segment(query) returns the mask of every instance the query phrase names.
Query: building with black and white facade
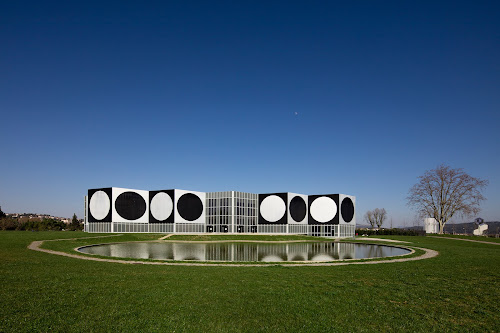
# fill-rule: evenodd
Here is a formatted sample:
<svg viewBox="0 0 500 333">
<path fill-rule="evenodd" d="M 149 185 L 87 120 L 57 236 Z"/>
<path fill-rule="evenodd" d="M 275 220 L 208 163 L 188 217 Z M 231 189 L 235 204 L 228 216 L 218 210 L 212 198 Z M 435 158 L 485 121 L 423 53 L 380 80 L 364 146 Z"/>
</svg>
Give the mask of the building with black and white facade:
<svg viewBox="0 0 500 333">
<path fill-rule="evenodd" d="M 355 204 L 355 196 L 340 194 L 308 195 L 287 192 L 258 194 L 234 191 L 218 192 L 200 192 L 175 189 L 149 191 L 110 187 L 89 190 L 85 200 L 85 231 L 89 232 L 136 233 L 140 232 L 188 234 L 199 233 L 248 233 L 271 234 L 298 234 L 342 238 L 354 236 L 356 223 Z"/>
</svg>

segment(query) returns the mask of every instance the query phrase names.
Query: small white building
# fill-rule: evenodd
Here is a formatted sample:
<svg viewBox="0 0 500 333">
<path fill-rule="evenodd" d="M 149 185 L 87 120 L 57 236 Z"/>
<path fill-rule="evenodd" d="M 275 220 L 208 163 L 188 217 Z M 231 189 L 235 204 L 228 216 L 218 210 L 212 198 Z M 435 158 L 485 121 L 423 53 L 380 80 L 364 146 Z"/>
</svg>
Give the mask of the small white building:
<svg viewBox="0 0 500 333">
<path fill-rule="evenodd" d="M 473 230 L 473 234 L 477 236 L 481 236 L 485 235 L 486 230 L 488 230 L 488 224 L 484 223 L 480 223 L 482 224 L 479 224 L 477 229 Z"/>
<path fill-rule="evenodd" d="M 433 218 L 425 218 L 424 221 L 425 228 L 425 232 L 429 234 L 435 234 L 439 232 L 439 223 Z"/>
</svg>

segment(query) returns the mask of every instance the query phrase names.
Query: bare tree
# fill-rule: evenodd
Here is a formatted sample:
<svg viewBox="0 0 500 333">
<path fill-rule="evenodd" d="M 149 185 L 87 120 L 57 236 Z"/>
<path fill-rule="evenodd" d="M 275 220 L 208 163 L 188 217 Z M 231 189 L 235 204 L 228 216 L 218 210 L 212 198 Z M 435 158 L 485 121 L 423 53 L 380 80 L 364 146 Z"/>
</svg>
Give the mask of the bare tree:
<svg viewBox="0 0 500 333">
<path fill-rule="evenodd" d="M 484 180 L 470 176 L 461 169 L 453 169 L 445 165 L 440 165 L 435 169 L 427 171 L 423 175 L 419 177 L 419 182 L 412 187 L 407 198 L 409 206 L 414 207 L 419 213 L 421 217 L 428 217 L 436 219 L 439 223 L 440 227 L 439 233 L 442 234 L 444 229 L 444 225 L 457 213 L 465 217 L 469 217 L 480 212 L 480 202 L 486 199 L 481 192 L 488 184 L 488 180 Z"/>
<path fill-rule="evenodd" d="M 375 220 L 373 216 L 373 212 L 371 211 L 367 211 L 364 216 L 365 221 L 366 221 L 370 224 L 373 229 L 375 225 Z"/>
<path fill-rule="evenodd" d="M 386 220 L 387 216 L 386 210 L 383 208 L 381 209 L 377 208 L 372 211 L 367 211 L 365 214 L 364 219 L 368 222 L 369 222 L 373 229 L 374 228 L 376 224 L 378 228 L 380 228 L 385 220 Z"/>
<path fill-rule="evenodd" d="M 386 210 L 383 207 L 382 209 L 376 208 L 373 215 L 374 215 L 377 227 L 380 228 L 385 220 L 386 220 L 387 216 Z"/>
</svg>

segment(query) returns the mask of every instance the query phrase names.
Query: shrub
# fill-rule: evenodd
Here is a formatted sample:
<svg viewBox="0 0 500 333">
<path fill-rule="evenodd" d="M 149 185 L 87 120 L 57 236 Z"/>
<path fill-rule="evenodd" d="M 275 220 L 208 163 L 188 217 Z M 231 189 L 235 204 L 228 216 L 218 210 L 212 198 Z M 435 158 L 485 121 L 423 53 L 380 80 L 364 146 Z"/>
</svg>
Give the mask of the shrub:
<svg viewBox="0 0 500 333">
<path fill-rule="evenodd" d="M 12 218 L 3 218 L 1 219 L 0 220 L 0 230 L 19 230 L 17 229 L 19 225 L 19 224 L 17 220 Z"/>
<path fill-rule="evenodd" d="M 391 235 L 412 236 L 425 236 L 426 234 L 424 230 L 402 229 L 396 228 L 393 228 L 389 229 L 381 229 L 377 230 L 371 229 L 356 229 L 356 234 L 361 235 L 365 234 L 369 236 L 372 235 Z"/>
</svg>

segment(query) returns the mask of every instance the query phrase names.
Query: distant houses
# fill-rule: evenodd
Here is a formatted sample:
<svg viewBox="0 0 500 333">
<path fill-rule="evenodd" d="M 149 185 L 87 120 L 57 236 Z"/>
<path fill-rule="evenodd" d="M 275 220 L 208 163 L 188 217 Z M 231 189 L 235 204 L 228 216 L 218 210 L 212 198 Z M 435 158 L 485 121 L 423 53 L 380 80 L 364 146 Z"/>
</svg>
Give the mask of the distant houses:
<svg viewBox="0 0 500 333">
<path fill-rule="evenodd" d="M 6 213 L 6 217 L 16 219 L 41 219 L 39 220 L 46 219 L 50 219 L 63 222 L 63 223 L 67 224 L 71 223 L 71 218 L 53 216 L 48 214 L 25 213 Z M 83 219 L 79 220 L 83 222 Z"/>
</svg>

